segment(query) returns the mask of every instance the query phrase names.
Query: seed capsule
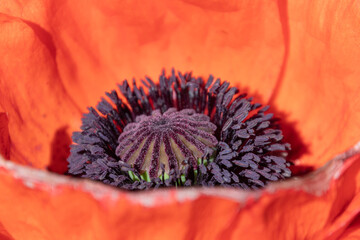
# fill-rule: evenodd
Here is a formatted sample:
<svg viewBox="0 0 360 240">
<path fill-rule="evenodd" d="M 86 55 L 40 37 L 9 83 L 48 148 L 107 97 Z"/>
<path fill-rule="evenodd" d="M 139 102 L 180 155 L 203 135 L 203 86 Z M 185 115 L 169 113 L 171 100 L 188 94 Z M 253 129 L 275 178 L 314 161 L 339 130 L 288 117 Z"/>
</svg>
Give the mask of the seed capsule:
<svg viewBox="0 0 360 240">
<path fill-rule="evenodd" d="M 216 125 L 210 122 L 210 118 L 203 114 L 196 113 L 194 109 L 186 109 L 178 111 L 174 108 L 170 108 L 162 115 L 159 110 L 154 110 L 150 116 L 145 115 L 141 115 L 137 117 L 135 122 L 129 123 L 119 137 L 116 153 L 123 161 L 131 165 L 141 173 L 148 172 L 151 178 L 158 177 L 162 174 L 159 165 L 164 164 L 167 175 L 172 168 L 178 171 L 183 169 L 188 164 L 183 160 L 187 159 L 190 165 L 197 168 L 197 159 L 203 156 L 207 148 L 211 149 L 217 145 L 217 141 L 216 137 L 212 135 L 216 129 Z"/>
</svg>

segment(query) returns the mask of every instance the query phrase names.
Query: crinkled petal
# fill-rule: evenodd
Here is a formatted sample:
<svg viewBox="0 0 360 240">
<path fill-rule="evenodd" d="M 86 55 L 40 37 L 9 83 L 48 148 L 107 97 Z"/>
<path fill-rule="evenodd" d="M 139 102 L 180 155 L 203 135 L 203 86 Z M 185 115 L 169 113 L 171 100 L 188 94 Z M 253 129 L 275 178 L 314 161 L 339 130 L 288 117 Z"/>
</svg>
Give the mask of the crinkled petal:
<svg viewBox="0 0 360 240">
<path fill-rule="evenodd" d="M 341 240 L 355 240 L 360 239 L 360 217 L 358 216 L 349 226 L 346 230 L 339 238 Z"/>
<path fill-rule="evenodd" d="M 182 71 L 193 71 L 198 75 L 206 77 L 211 74 L 232 82 L 254 93 L 260 92 L 264 98 L 269 98 L 273 90 L 283 60 L 284 42 L 277 2 L 246 1 L 242 3 L 230 2 L 226 4 L 188 1 L 158 1 L 154 2 L 130 1 L 35 1 L 23 2 L 7 1 L 0 6 L 2 14 L 0 48 L 2 58 L 0 62 L 1 89 L 0 110 L 7 113 L 9 118 L 9 131 L 12 139 L 11 160 L 42 168 L 53 163 L 50 142 L 54 140 L 57 131 L 67 126 L 67 133 L 79 128 L 80 112 L 85 112 L 87 106 L 94 106 L 104 94 L 125 78 L 143 78 L 146 74 L 156 79 L 162 68 L 169 70 L 172 66 Z"/>
<path fill-rule="evenodd" d="M 334 159 L 322 168 L 307 176 L 279 183 L 271 184 L 263 190 L 251 192 L 240 190 L 219 188 L 185 189 L 174 189 L 136 193 L 124 192 L 87 180 L 77 180 L 64 176 L 59 176 L 19 165 L 8 161 L 0 160 L 0 218 L 3 229 L 15 239 L 63 239 L 67 236 L 73 236 L 77 239 L 143 239 L 171 239 L 176 233 L 177 239 L 263 239 L 265 235 L 269 239 L 333 239 L 349 233 L 360 213 L 359 202 L 360 188 L 356 181 L 360 178 L 360 145 L 350 151 Z"/>
<path fill-rule="evenodd" d="M 12 236 L 5 230 L 0 221 L 0 239 L 5 240 L 13 240 Z"/>
<path fill-rule="evenodd" d="M 37 23 L 51 34 L 57 50 L 57 62 L 65 87 L 82 107 L 95 103 L 104 92 L 114 88 L 114 84 L 126 78 L 143 78 L 145 74 L 156 78 L 162 68 L 169 69 L 173 66 L 182 71 L 193 71 L 198 75 L 207 76 L 211 73 L 224 79 L 231 81 L 262 95 L 266 100 L 271 94 L 282 64 L 284 52 L 284 42 L 282 24 L 279 18 L 278 4 L 274 1 L 265 2 L 249 0 L 238 3 L 234 1 L 225 2 L 221 1 L 166 1 L 144 2 L 140 0 L 132 1 L 90 1 L 83 0 L 75 1 L 42 1 L 34 0 L 16 4 L 4 4 L 0 11 Z"/>
<path fill-rule="evenodd" d="M 65 89 L 57 67 L 56 50 L 51 35 L 35 23 L 2 14 L 0 14 L 0 59 L 0 131 L 6 135 L 1 135 L 1 152 L 7 158 L 13 161 L 41 168 L 51 165 L 51 161 L 58 161 L 65 147 L 59 150 L 58 146 L 63 146 L 64 141 L 70 145 L 71 141 L 69 136 L 71 132 L 67 132 L 65 137 L 56 138 L 56 133 L 62 129 L 78 127 L 81 116 L 79 109 Z"/>
<path fill-rule="evenodd" d="M 218 1 L 159 1 L 155 2 L 133 1 L 29 1 L 6 1 L 0 5 L 0 104 L 0 131 L 10 135 L 0 138 L 5 144 L 0 149 L 2 154 L 10 151 L 9 157 L 12 161 L 40 168 L 51 166 L 53 159 L 64 159 L 64 155 L 57 157 L 69 140 L 69 132 L 79 127 L 80 115 L 88 105 L 95 105 L 101 95 L 124 78 L 141 77 L 146 74 L 156 78 L 160 69 L 174 66 L 182 71 L 191 70 L 198 75 L 213 74 L 240 86 L 263 101 L 272 103 L 293 122 L 308 151 L 308 155 L 302 155 L 298 162 L 319 167 L 331 157 L 349 147 L 360 138 L 358 125 L 360 108 L 358 99 L 359 83 L 359 9 L 356 1 L 294 1 L 233 1 L 223 4 Z M 0 237 L 12 239 L 63 239 L 70 235 L 80 239 L 124 239 L 136 236 L 140 238 L 171 238 L 175 233 L 181 239 L 223 237 L 257 239 L 266 236 L 273 239 L 324 239 L 349 238 L 357 235 L 359 208 L 359 156 L 355 155 L 344 162 L 342 158 L 338 158 L 309 176 L 270 186 L 262 191 L 253 193 L 224 189 L 199 189 L 155 191 L 151 193 L 126 193 L 87 181 L 79 181 L 28 168 L 0 160 Z"/>
<path fill-rule="evenodd" d="M 298 160 L 304 165 L 322 166 L 326 160 L 355 143 L 360 136 L 356 129 L 360 111 L 357 96 L 360 72 L 357 67 L 359 60 L 359 10 L 353 1 L 283 1 L 226 1 L 160 1 L 149 3 L 138 1 L 110 1 L 47 1 L 5 2 L 0 8 L 0 12 L 23 19 L 47 48 L 50 56 L 42 56 L 40 66 L 56 62 L 56 73 L 61 79 L 61 86 L 83 113 L 88 105 L 95 105 L 104 92 L 114 88 L 115 84 L 126 78 L 141 78 L 146 74 L 156 78 L 161 68 L 169 69 L 174 66 L 183 71 L 192 70 L 198 75 L 207 75 L 211 73 L 233 83 L 265 103 L 269 101 L 296 126 L 296 132 L 303 143 L 293 149 L 309 153 Z M 12 42 L 12 38 L 27 39 L 27 31 L 11 28 L 12 34 L 2 34 L 4 44 Z M 5 73 L 2 79 L 6 82 L 25 77 L 3 64 Z M 27 78 L 31 78 L 34 74 L 49 75 L 47 68 L 39 68 L 36 72 L 26 71 Z M 4 45 L 8 56 L 17 56 L 17 51 Z M 69 131 L 79 123 L 76 119 L 68 117 L 71 126 Z M 29 54 L 23 56 L 22 62 L 34 62 Z M 23 96 L 30 99 L 38 100 L 36 96 Z M 5 95 L 7 99 L 13 98 L 10 92 Z M 10 114 L 10 127 L 15 124 Z M 64 105 L 74 105 L 70 101 Z M 16 93 L 14 98 L 21 98 Z M 27 115 L 21 114 L 25 120 Z"/>
<path fill-rule="evenodd" d="M 294 0 L 287 3 L 288 13 L 289 43 L 286 65 L 283 78 L 272 103 L 288 116 L 288 121 L 293 122 L 309 154 L 304 154 L 298 161 L 305 165 L 322 166 L 328 159 L 355 144 L 360 138 L 360 103 L 359 99 L 360 81 L 360 70 L 359 66 L 360 58 L 360 9 L 357 1 L 348 0 L 340 1 L 336 0 L 298 1 Z"/>
</svg>

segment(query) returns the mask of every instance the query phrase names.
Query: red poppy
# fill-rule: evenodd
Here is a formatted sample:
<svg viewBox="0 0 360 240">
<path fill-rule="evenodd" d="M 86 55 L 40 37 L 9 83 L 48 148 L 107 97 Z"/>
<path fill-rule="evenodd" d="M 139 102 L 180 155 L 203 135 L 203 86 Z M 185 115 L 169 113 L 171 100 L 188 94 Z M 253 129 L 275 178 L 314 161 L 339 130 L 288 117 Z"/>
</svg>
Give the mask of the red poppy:
<svg viewBox="0 0 360 240">
<path fill-rule="evenodd" d="M 134 1 L 27 1 L 4 1 L 0 6 L 0 133 L 0 150 L 6 161 L 0 159 L 0 239 L 63 239 L 69 236 L 79 239 L 169 239 L 175 236 L 180 239 L 264 239 L 356 239 L 360 237 L 360 154 L 357 146 L 329 162 L 336 155 L 354 146 L 359 139 L 360 103 L 358 93 L 360 87 L 358 63 L 360 59 L 359 37 L 360 9 L 355 1 L 297 1 L 293 0 L 263 1 L 160 1 L 154 2 Z M 258 101 L 270 104 L 285 120 L 285 133 L 292 144 L 297 165 L 317 169 L 312 173 L 283 182 L 272 184 L 260 191 L 251 192 L 225 189 L 175 189 L 138 193 L 128 193 L 86 180 L 79 180 L 51 173 L 45 169 L 64 172 L 71 132 L 80 126 L 81 113 L 90 105 L 95 105 L 101 95 L 125 78 L 141 78 L 145 75 L 156 77 L 162 68 L 168 69 L 174 66 L 183 71 L 192 71 L 198 75 L 206 76 L 211 73 L 256 96 Z"/>
</svg>

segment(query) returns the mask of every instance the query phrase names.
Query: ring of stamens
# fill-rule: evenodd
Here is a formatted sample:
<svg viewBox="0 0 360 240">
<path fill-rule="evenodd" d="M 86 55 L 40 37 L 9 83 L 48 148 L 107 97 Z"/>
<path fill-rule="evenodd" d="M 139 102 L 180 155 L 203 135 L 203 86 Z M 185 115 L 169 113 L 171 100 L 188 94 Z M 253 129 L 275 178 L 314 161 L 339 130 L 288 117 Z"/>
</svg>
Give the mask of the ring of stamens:
<svg viewBox="0 0 360 240">
<path fill-rule="evenodd" d="M 90 107 L 88 112 L 82 119 L 81 131 L 72 133 L 74 143 L 71 147 L 71 154 L 68 159 L 69 165 L 69 174 L 88 178 L 127 190 L 139 190 L 163 187 L 198 186 L 213 186 L 236 187 L 247 189 L 258 189 L 270 182 L 288 178 L 292 175 L 289 167 L 291 163 L 286 160 L 290 145 L 284 142 L 278 121 L 272 114 L 265 113 L 269 108 L 252 102 L 252 98 L 246 98 L 246 94 L 240 94 L 238 89 L 230 86 L 230 82 L 224 82 L 211 76 L 206 80 L 200 77 L 195 78 L 189 73 L 183 74 L 173 71 L 169 77 L 163 72 L 157 84 L 150 79 L 142 80 L 140 87 L 134 80 L 132 89 L 126 80 L 118 86 L 124 99 L 119 96 L 116 90 L 106 93 L 111 103 L 103 97 L 96 108 Z M 210 150 L 215 150 L 213 155 Z"/>
</svg>

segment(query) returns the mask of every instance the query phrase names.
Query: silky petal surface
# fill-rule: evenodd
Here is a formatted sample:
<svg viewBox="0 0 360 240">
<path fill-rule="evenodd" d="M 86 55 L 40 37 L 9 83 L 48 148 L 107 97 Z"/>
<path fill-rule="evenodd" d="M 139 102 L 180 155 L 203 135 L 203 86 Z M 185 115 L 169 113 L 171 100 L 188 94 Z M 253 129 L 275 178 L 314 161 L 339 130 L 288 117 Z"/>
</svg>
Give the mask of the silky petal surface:
<svg viewBox="0 0 360 240">
<path fill-rule="evenodd" d="M 56 58 L 56 52 L 53 47 L 51 36 L 35 24 L 8 15 L 0 14 L 0 57 L 0 110 L 1 130 L 5 135 L 0 136 L 3 143 L 1 148 L 4 155 L 11 160 L 38 168 L 44 168 L 50 164 L 50 159 L 54 161 L 58 160 L 57 154 L 62 154 L 51 147 L 51 141 L 63 142 L 63 139 L 54 139 L 56 131 L 62 128 L 73 128 L 79 124 L 81 116 L 79 109 L 65 89 L 57 67 Z"/>
<path fill-rule="evenodd" d="M 173 67 L 182 71 L 192 71 L 197 75 L 207 77 L 210 73 L 246 90 L 260 98 L 269 99 L 273 91 L 283 61 L 284 41 L 277 2 L 244 1 L 240 4 L 230 2 L 219 9 L 214 8 L 221 3 L 215 1 L 211 4 L 178 1 L 160 1 L 145 3 L 141 1 L 81 1 L 7 1 L 0 6 L 0 12 L 4 13 L 3 17 L 0 47 L 6 56 L 0 63 L 2 84 L 1 103 L 2 110 L 9 113 L 9 130 L 13 144 L 11 159 L 17 162 L 24 162 L 39 167 L 50 164 L 51 151 L 49 145 L 55 131 L 67 125 L 69 131 L 78 129 L 80 120 L 77 110 L 84 113 L 87 106 L 94 106 L 105 92 L 115 88 L 124 79 L 134 77 L 138 80 L 146 75 L 156 80 L 162 68 L 169 70 Z M 30 123 L 42 128 L 37 130 Z M 25 64 L 18 66 L 19 61 Z"/>
<path fill-rule="evenodd" d="M 95 105 L 104 92 L 114 88 L 115 84 L 126 78 L 141 78 L 146 75 L 156 78 L 162 68 L 169 70 L 173 66 L 182 71 L 192 71 L 197 75 L 206 76 L 210 73 L 229 81 L 264 103 L 271 103 L 277 112 L 296 128 L 290 134 L 296 133 L 303 143 L 293 143 L 295 151 L 307 152 L 297 160 L 304 165 L 322 166 L 326 160 L 343 151 L 356 142 L 360 136 L 356 126 L 359 119 L 358 89 L 360 72 L 356 66 L 359 61 L 359 10 L 353 1 L 283 1 L 229 1 L 225 3 L 218 1 L 158 1 L 154 3 L 144 3 L 140 1 L 108 1 L 8 1 L 0 6 L 0 12 L 25 21 L 30 29 L 22 32 L 21 27 L 8 29 L 2 36 L 7 55 L 16 56 L 19 48 L 8 48 L 6 44 L 12 42 L 12 38 L 33 42 L 35 36 L 47 48 L 49 56 L 41 56 L 39 66 L 50 66 L 36 71 L 24 69 L 20 72 L 3 64 L 3 82 L 26 78 L 30 85 L 38 75 L 48 76 L 56 64 L 56 74 L 60 79 L 64 94 L 46 88 L 49 95 L 59 98 L 66 94 L 70 100 L 60 104 L 74 111 L 74 107 L 83 112 L 88 105 Z M 79 120 L 75 118 L 76 114 L 66 115 L 70 131 L 79 126 Z M 29 54 L 23 54 L 23 62 L 33 62 L 34 48 L 28 47 Z M 14 96 L 20 101 L 25 101 L 12 92 L 13 87 L 5 94 L 7 102 Z M 31 148 L 34 152 L 41 145 L 34 140 Z M 29 101 L 38 101 L 38 95 L 26 96 Z M 4 112 L 13 107 L 7 103 L 3 103 Z M 10 114 L 10 131 L 15 124 Z M 12 133 L 15 143 L 19 134 Z M 48 106 L 47 113 L 53 115 L 53 111 Z M 50 128 L 48 135 L 52 135 L 55 130 Z M 20 112 L 22 119 L 29 116 Z M 14 160 L 21 158 L 14 153 Z M 44 162 L 35 166 L 44 166 Z M 37 138 L 29 135 L 28 139 Z M 29 150 L 22 153 L 28 155 Z"/>
<path fill-rule="evenodd" d="M 360 103 L 358 94 L 360 87 L 358 62 L 360 57 L 359 8 L 356 1 L 319 0 L 315 1 L 229 1 L 223 5 L 220 1 L 158 1 L 154 3 L 139 1 L 6 1 L 0 5 L 0 131 L 1 154 L 12 161 L 38 168 L 50 168 L 66 158 L 70 133 L 79 127 L 81 114 L 90 105 L 95 105 L 101 96 L 125 78 L 149 76 L 156 78 L 161 68 L 169 70 L 172 66 L 182 71 L 190 70 L 205 77 L 211 73 L 250 93 L 263 103 L 269 103 L 291 123 L 304 144 L 298 151 L 307 153 L 297 159 L 299 164 L 320 167 L 334 155 L 343 151 L 359 140 Z M 308 176 L 269 186 L 263 191 L 251 193 L 226 189 L 200 189 L 155 191 L 151 193 L 127 193 L 87 181 L 79 181 L 24 167 L 1 159 L 0 172 L 0 237 L 7 239 L 64 239 L 67 235 L 78 239 L 115 239 L 146 238 L 169 239 L 175 232 L 180 239 L 239 238 L 257 239 L 266 236 L 271 239 L 353 239 L 358 236 L 360 195 L 359 155 L 347 159 L 337 159 Z"/>
<path fill-rule="evenodd" d="M 277 89 L 276 98 L 271 102 L 286 114 L 289 121 L 293 122 L 302 140 L 307 147 L 308 154 L 304 154 L 298 161 L 305 165 L 322 166 L 328 159 L 355 144 L 360 138 L 360 100 L 359 96 L 360 86 L 360 70 L 359 65 L 360 57 L 360 7 L 357 1 L 319 0 L 315 1 L 287 1 L 288 12 L 289 46 L 287 52 L 286 68 L 281 83 Z"/>
<path fill-rule="evenodd" d="M 176 234 L 177 239 L 237 239 L 241 238 L 252 239 L 276 239 L 336 239 L 342 235 L 348 234 L 360 212 L 359 204 L 360 188 L 360 155 L 344 156 L 332 160 L 324 167 L 307 176 L 279 183 L 271 184 L 263 190 L 253 192 L 231 189 L 178 189 L 133 193 L 128 193 L 86 180 L 78 180 L 26 167 L 4 160 L 0 160 L 0 202 L 0 215 L 2 230 L 14 239 L 63 239 L 70 235 L 77 239 L 170 239 Z M 360 146 L 356 146 L 359 152 Z"/>
</svg>

